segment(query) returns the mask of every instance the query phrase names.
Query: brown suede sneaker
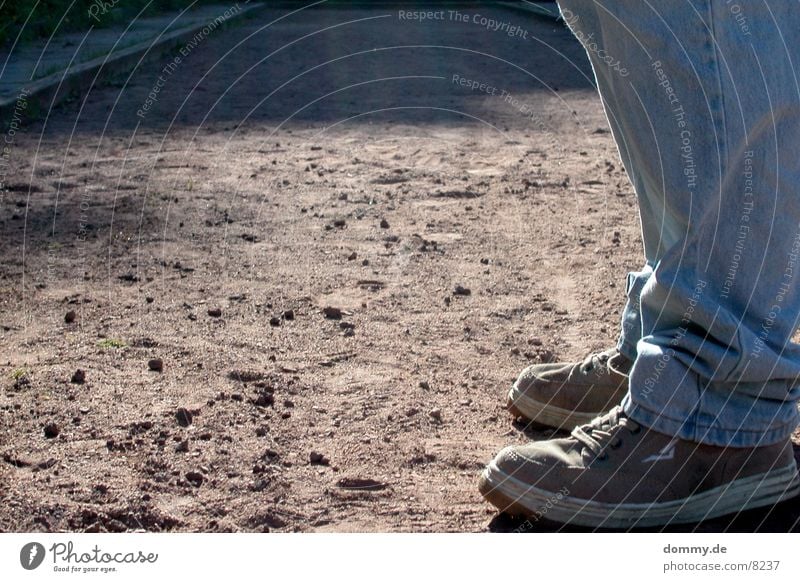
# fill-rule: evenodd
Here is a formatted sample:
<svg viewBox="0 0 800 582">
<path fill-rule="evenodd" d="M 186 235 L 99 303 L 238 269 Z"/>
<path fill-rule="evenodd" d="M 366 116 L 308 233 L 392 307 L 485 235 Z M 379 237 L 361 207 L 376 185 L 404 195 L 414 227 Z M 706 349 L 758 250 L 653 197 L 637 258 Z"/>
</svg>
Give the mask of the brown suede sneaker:
<svg viewBox="0 0 800 582">
<path fill-rule="evenodd" d="M 570 430 L 588 422 L 621 402 L 628 389 L 628 374 L 632 365 L 631 361 L 614 348 L 603 352 L 589 355 L 583 362 L 542 364 L 530 366 L 523 371 L 508 393 L 507 406 L 512 414 L 557 429 Z"/>
<path fill-rule="evenodd" d="M 669 524 L 693 523 L 731 513 L 776 503 L 800 494 L 800 480 L 790 441 L 758 448 L 737 448 L 710 446 L 674 438 L 645 428 L 625 416 L 620 407 L 573 431 L 570 437 L 504 448 L 482 473 L 478 487 L 484 498 L 503 512 L 584 526 L 612 528 L 651 527 Z"/>
</svg>

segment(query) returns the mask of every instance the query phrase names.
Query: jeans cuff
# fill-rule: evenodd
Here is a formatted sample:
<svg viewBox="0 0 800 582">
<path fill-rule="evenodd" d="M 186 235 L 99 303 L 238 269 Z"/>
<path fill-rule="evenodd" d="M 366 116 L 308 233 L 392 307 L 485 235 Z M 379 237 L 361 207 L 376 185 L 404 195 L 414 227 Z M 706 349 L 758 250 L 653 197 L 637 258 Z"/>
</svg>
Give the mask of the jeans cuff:
<svg viewBox="0 0 800 582">
<path fill-rule="evenodd" d="M 617 348 L 620 353 L 632 362 L 635 361 L 637 354 L 636 345 L 627 340 L 624 336 L 620 335 L 617 344 Z"/>
<path fill-rule="evenodd" d="M 790 422 L 778 427 L 774 427 L 765 431 L 755 430 L 739 430 L 708 426 L 697 423 L 696 418 L 678 419 L 669 417 L 660 412 L 649 409 L 639 403 L 633 402 L 630 390 L 623 400 L 622 405 L 623 410 L 628 417 L 647 428 L 666 435 L 693 442 L 723 447 L 748 448 L 767 446 L 786 441 L 792 434 L 796 426 L 796 422 Z"/>
<path fill-rule="evenodd" d="M 640 296 L 644 286 L 652 274 L 652 268 L 646 264 L 642 271 L 628 273 L 626 281 L 626 294 L 627 300 L 621 318 L 621 328 L 617 346 L 620 352 L 631 361 L 635 361 L 637 354 L 636 344 L 642 337 L 641 308 Z"/>
</svg>

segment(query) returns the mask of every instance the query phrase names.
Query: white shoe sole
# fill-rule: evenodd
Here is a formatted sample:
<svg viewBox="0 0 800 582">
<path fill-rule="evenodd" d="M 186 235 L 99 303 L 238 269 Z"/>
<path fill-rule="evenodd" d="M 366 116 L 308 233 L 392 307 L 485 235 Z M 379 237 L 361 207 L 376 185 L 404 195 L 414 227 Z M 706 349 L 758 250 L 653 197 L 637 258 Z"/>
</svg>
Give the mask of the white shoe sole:
<svg viewBox="0 0 800 582">
<path fill-rule="evenodd" d="M 794 497 L 800 493 L 800 479 L 796 465 L 793 460 L 790 465 L 764 473 L 736 480 L 724 485 L 681 499 L 665 502 L 611 504 L 577 498 L 555 492 L 546 491 L 524 483 L 505 473 L 492 461 L 481 475 L 479 489 L 486 499 L 501 510 L 530 517 L 537 516 L 551 521 L 589 527 L 599 527 L 615 529 L 628 529 L 632 527 L 654 527 L 669 524 L 694 523 L 728 514 L 773 504 Z"/>
<path fill-rule="evenodd" d="M 519 390 L 515 384 L 509 392 L 507 407 L 512 414 L 523 417 L 531 421 L 556 429 L 570 431 L 575 427 L 587 424 L 606 411 L 590 412 L 577 412 L 573 410 L 564 409 L 532 399 Z M 610 402 L 609 409 L 615 404 Z"/>
</svg>

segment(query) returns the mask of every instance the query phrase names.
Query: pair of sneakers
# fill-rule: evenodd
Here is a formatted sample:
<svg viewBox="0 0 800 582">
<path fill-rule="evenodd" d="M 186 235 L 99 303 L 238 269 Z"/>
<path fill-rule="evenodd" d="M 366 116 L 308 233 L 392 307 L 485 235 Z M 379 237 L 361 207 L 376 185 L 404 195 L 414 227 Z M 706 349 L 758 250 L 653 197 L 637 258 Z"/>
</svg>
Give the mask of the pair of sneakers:
<svg viewBox="0 0 800 582">
<path fill-rule="evenodd" d="M 800 480 L 790 441 L 756 448 L 719 447 L 678 439 L 646 428 L 627 416 L 618 405 L 628 390 L 628 374 L 633 363 L 615 349 L 593 354 L 580 363 L 535 365 L 524 370 L 509 392 L 508 407 L 512 414 L 555 429 L 572 431 L 569 436 L 508 447 L 500 451 L 480 476 L 479 489 L 484 498 L 504 513 L 582 526 L 625 529 L 697 522 L 730 513 L 777 503 L 800 493 Z"/>
</svg>

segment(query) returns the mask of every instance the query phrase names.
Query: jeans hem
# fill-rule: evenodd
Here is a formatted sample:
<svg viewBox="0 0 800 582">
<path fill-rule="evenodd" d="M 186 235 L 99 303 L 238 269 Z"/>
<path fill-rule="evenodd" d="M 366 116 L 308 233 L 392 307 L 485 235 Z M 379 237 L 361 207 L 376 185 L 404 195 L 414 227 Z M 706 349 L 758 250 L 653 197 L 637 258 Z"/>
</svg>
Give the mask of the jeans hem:
<svg viewBox="0 0 800 582">
<path fill-rule="evenodd" d="M 617 343 L 617 348 L 620 353 L 632 362 L 635 361 L 637 355 L 636 344 L 626 340 L 621 336 Z"/>
<path fill-rule="evenodd" d="M 787 441 L 797 426 L 796 422 L 790 423 L 763 431 L 749 431 L 738 428 L 731 428 L 702 425 L 690 419 L 680 420 L 667 417 L 661 413 L 647 409 L 640 404 L 633 402 L 629 393 L 621 404 L 626 415 L 638 423 L 657 432 L 689 441 L 715 446 L 741 448 L 751 448 L 771 445 Z"/>
</svg>

